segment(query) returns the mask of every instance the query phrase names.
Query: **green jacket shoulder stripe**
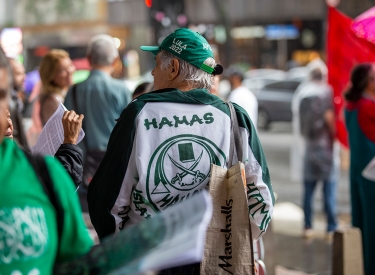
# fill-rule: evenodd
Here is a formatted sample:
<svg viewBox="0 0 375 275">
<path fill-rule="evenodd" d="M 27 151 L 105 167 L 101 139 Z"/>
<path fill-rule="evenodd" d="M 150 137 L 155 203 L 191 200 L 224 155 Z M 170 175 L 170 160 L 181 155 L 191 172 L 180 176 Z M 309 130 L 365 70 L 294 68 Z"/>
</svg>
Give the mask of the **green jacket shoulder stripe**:
<svg viewBox="0 0 375 275">
<path fill-rule="evenodd" d="M 272 188 L 268 167 L 264 153 L 262 149 L 260 141 L 257 134 L 256 135 L 256 130 L 251 120 L 244 109 L 240 106 L 234 103 L 231 103 L 235 106 L 236 113 L 238 120 L 239 126 L 244 128 L 248 131 L 249 135 L 249 144 L 251 148 L 256 159 L 260 165 L 262 169 L 262 178 L 268 187 L 270 191 L 272 198 L 272 202 L 274 205 L 275 200 Z"/>
</svg>

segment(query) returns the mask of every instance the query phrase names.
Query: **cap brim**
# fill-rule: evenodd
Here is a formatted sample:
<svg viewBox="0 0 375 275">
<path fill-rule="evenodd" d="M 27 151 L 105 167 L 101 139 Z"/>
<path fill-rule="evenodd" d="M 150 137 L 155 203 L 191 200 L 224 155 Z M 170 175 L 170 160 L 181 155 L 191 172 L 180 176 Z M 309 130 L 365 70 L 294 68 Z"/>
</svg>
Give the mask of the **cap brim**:
<svg viewBox="0 0 375 275">
<path fill-rule="evenodd" d="M 212 74 L 215 75 L 219 75 L 223 73 L 223 69 L 222 65 L 218 64 L 217 63 Z"/>
<path fill-rule="evenodd" d="M 144 51 L 152 52 L 154 55 L 158 55 L 156 54 L 158 53 L 160 49 L 159 46 L 140 46 L 140 49 Z"/>
</svg>

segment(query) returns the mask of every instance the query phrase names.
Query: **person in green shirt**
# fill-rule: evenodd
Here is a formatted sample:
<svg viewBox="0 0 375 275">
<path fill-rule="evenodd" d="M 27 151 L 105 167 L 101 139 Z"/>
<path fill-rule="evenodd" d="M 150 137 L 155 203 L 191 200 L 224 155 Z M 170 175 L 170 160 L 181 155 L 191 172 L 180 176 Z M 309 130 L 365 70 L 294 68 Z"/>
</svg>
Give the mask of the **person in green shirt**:
<svg viewBox="0 0 375 275">
<path fill-rule="evenodd" d="M 69 176 L 59 162 L 51 157 L 44 158 L 55 193 L 63 214 L 60 241 L 59 237 L 56 210 L 41 183 L 36 172 L 23 151 L 10 139 L 4 139 L 3 135 L 0 135 L 0 225 L 0 275 L 15 274 L 25 274 L 34 275 L 51 274 L 55 263 L 62 263 L 76 258 L 89 252 L 93 243 L 85 226 L 79 204 L 78 198 L 74 193 L 75 187 Z M 7 108 L 10 91 L 11 77 L 8 61 L 0 48 L 0 133 L 5 133 L 9 124 L 5 113 Z"/>
</svg>

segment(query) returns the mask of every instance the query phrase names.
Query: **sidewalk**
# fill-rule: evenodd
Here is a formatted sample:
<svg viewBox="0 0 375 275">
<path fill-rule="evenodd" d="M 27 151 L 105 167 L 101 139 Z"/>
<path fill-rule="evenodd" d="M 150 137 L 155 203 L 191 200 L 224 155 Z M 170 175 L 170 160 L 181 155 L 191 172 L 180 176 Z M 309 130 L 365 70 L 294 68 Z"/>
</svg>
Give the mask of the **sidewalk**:
<svg viewBox="0 0 375 275">
<path fill-rule="evenodd" d="M 326 225 L 325 216 L 321 213 L 316 213 L 314 217 L 314 237 L 307 239 L 302 236 L 303 230 L 303 212 L 301 208 L 292 203 L 276 203 L 272 223 L 272 232 L 267 232 L 264 238 L 266 248 L 265 259 L 268 275 L 303 275 L 308 274 L 331 275 L 331 261 L 332 239 L 326 239 Z M 350 227 L 350 218 L 349 214 L 340 214 L 338 220 L 340 228 Z"/>
<path fill-rule="evenodd" d="M 303 230 L 303 210 L 298 206 L 289 202 L 282 202 L 275 205 L 273 217 L 271 224 L 263 238 L 265 246 L 265 257 L 264 261 L 266 266 L 267 275 L 331 275 L 331 260 L 332 240 L 327 240 L 325 232 L 326 228 L 325 216 L 321 213 L 314 214 L 314 233 L 313 237 L 307 239 L 302 236 Z M 339 214 L 338 219 L 340 229 L 350 227 L 350 214 Z M 83 213 L 85 222 L 93 239 L 98 243 L 98 237 L 91 223 L 88 213 Z"/>
</svg>

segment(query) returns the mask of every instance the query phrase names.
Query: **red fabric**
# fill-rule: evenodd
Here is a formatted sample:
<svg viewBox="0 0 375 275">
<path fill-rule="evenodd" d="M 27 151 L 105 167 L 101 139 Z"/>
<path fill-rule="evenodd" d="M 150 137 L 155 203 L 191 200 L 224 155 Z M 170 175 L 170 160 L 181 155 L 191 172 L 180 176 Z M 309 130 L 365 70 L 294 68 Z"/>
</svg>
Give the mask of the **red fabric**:
<svg viewBox="0 0 375 275">
<path fill-rule="evenodd" d="M 334 91 L 334 102 L 336 115 L 337 119 L 336 123 L 337 129 L 337 138 L 343 145 L 348 146 L 348 140 L 344 117 L 344 106 L 345 102 L 343 95 L 350 78 L 350 73 L 354 65 L 364 62 L 375 62 L 375 45 L 362 38 L 357 37 L 355 33 L 351 29 L 352 19 L 339 12 L 334 7 L 329 7 L 328 12 L 327 54 L 328 80 Z"/>
<path fill-rule="evenodd" d="M 362 130 L 367 138 L 371 140 L 374 144 L 375 142 L 375 102 L 371 100 L 365 99 L 361 99 L 362 103 L 359 110 L 358 115 L 359 125 Z"/>
<path fill-rule="evenodd" d="M 365 98 L 361 98 L 359 101 L 355 102 L 349 102 L 347 105 L 347 109 L 352 111 L 353 110 L 357 109 L 358 111 L 358 123 L 365 136 L 373 142 L 375 143 L 375 100 L 373 100 Z"/>
</svg>

